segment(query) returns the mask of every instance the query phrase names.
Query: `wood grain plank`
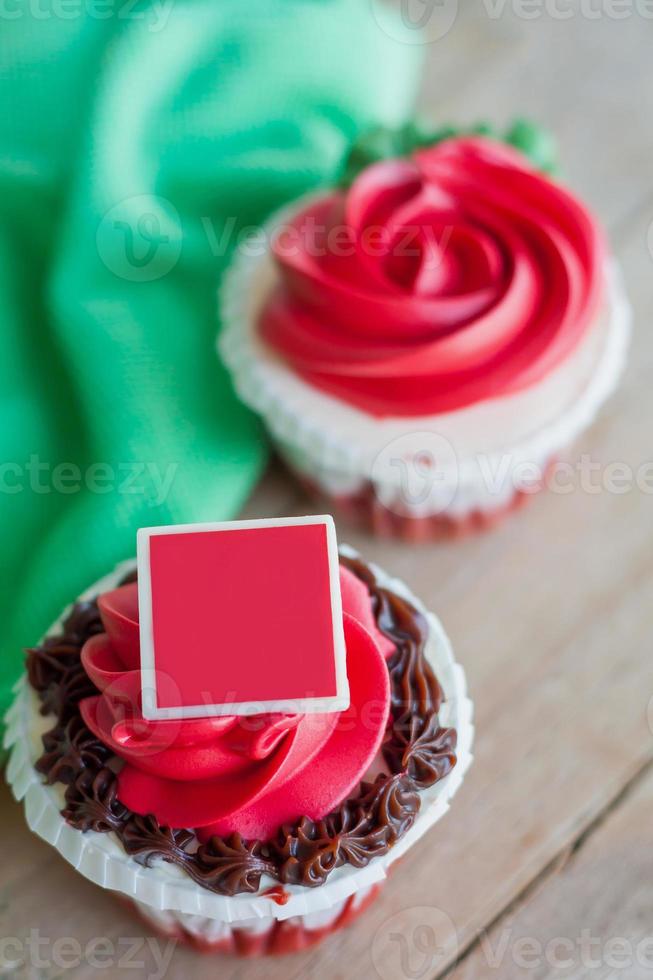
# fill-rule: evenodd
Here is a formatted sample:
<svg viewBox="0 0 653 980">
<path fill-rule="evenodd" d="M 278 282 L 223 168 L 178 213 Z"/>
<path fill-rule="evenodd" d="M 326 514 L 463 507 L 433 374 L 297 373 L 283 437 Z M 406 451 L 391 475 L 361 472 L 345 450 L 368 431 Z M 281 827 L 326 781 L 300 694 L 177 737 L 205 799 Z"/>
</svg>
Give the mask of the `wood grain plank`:
<svg viewBox="0 0 653 980">
<path fill-rule="evenodd" d="M 295 509 L 302 498 L 302 494 L 294 482 L 289 479 L 287 473 L 279 461 L 274 457 L 270 462 L 263 477 L 248 500 L 239 516 L 243 519 L 254 519 L 266 517 L 280 517 Z"/>
<path fill-rule="evenodd" d="M 653 970 L 653 940 L 650 927 L 650 911 L 653 904 L 653 827 L 650 816 L 653 800 L 653 772 L 649 769 L 646 774 L 578 850 L 573 852 L 553 876 L 540 883 L 536 891 L 481 937 L 474 949 L 448 976 L 453 980 L 475 980 L 480 976 L 494 975 L 509 980 L 535 976 L 540 980 L 551 977 L 591 977 L 597 980 L 614 980 L 618 977 L 639 980 L 650 977 Z"/>
</svg>

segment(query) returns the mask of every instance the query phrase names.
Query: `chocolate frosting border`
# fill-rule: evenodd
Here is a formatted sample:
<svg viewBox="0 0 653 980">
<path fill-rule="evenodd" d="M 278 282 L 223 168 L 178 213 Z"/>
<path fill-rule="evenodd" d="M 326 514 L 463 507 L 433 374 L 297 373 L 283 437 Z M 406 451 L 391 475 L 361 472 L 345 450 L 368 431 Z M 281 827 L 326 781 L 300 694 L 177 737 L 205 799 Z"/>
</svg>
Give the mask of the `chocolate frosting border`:
<svg viewBox="0 0 653 980">
<path fill-rule="evenodd" d="M 42 715 L 56 714 L 57 724 L 42 736 L 44 752 L 34 765 L 48 783 L 61 782 L 66 788 L 63 816 L 72 827 L 81 831 L 115 832 L 127 853 L 146 867 L 159 858 L 179 866 L 197 883 L 216 893 L 229 896 L 258 892 L 263 874 L 283 884 L 323 885 L 334 870 L 347 863 L 359 869 L 389 850 L 412 827 L 421 805 L 420 791 L 443 779 L 456 765 L 456 731 L 438 723 L 443 691 L 424 653 L 429 628 L 424 616 L 398 594 L 379 586 L 371 569 L 362 561 L 340 555 L 340 561 L 368 587 L 378 628 L 397 648 L 387 661 L 391 685 L 391 714 L 382 749 L 388 771 L 371 783 L 363 782 L 357 792 L 321 820 L 314 821 L 305 816 L 281 827 L 270 841 L 245 840 L 238 834 L 213 838 L 201 845 L 192 830 L 162 827 L 153 815 L 143 816 L 132 812 L 117 799 L 117 777 L 121 761 L 85 727 L 79 711 L 79 701 L 97 692 L 81 665 L 80 652 L 87 638 L 103 630 L 96 599 L 77 601 L 64 621 L 61 633 L 45 639 L 41 645 L 27 652 L 28 681 L 39 694 Z M 120 584 L 136 580 L 133 571 Z"/>
</svg>

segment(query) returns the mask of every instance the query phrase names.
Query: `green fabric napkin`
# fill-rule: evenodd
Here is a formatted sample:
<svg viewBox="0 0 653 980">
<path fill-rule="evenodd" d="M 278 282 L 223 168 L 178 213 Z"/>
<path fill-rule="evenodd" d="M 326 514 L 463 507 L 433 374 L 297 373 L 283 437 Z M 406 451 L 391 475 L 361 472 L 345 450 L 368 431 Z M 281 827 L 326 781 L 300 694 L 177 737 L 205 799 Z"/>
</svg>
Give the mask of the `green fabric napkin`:
<svg viewBox="0 0 653 980">
<path fill-rule="evenodd" d="M 226 519 L 235 516 L 266 461 L 265 443 L 257 422 L 236 400 L 214 352 L 216 284 L 240 231 L 264 218 L 271 209 L 337 173 L 350 142 L 369 125 L 400 125 L 410 108 L 418 76 L 418 45 L 402 43 L 400 23 L 384 31 L 368 3 L 348 0 L 164 0 L 148 3 L 116 0 L 39 0 L 38 4 L 17 4 L 4 13 L 0 35 L 0 514 L 4 571 L 0 616 L 3 625 L 0 700 L 3 709 L 23 659 L 22 647 L 34 643 L 65 603 L 119 560 L 134 554 L 136 528 L 157 523 Z"/>
</svg>

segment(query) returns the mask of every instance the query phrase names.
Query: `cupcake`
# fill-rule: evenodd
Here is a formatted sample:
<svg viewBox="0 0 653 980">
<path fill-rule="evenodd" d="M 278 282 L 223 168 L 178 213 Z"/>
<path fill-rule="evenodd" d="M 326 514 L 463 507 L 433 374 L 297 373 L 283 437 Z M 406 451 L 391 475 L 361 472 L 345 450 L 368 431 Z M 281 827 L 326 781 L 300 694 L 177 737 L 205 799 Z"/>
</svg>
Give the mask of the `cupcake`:
<svg viewBox="0 0 653 980">
<path fill-rule="evenodd" d="M 334 553 L 338 600 L 333 606 L 336 626 L 344 635 L 348 692 L 346 708 L 332 712 L 229 714 L 152 720 L 141 686 L 146 634 L 160 637 L 161 624 L 187 631 L 191 661 L 196 609 L 186 593 L 187 610 L 180 624 L 145 611 L 142 566 L 128 561 L 88 590 L 28 655 L 26 671 L 7 716 L 8 778 L 16 798 L 24 802 L 27 823 L 83 875 L 132 904 L 151 927 L 205 951 L 258 955 L 303 949 L 353 921 L 376 896 L 391 866 L 445 813 L 471 761 L 472 711 L 463 674 L 438 619 L 401 583 L 345 547 Z M 279 613 L 278 631 L 310 628 Z M 207 657 L 225 656 L 220 630 Z M 290 675 L 281 662 L 273 673 L 283 687 Z M 223 623 L 233 598 L 216 599 Z M 251 617 L 257 610 L 257 595 L 248 582 Z"/>
<path fill-rule="evenodd" d="M 617 269 L 600 226 L 587 207 L 550 174 L 551 155 L 540 134 L 521 123 L 503 140 L 479 133 L 401 139 L 377 151 L 401 154 L 367 163 L 364 155 L 353 153 L 345 184 L 313 193 L 274 216 L 260 236 L 240 247 L 221 289 L 222 331 L 218 346 L 242 400 L 261 415 L 282 457 L 310 491 L 380 534 L 416 539 L 455 534 L 490 525 L 541 487 L 559 455 L 588 427 L 620 378 L 629 334 L 630 313 Z"/>
</svg>

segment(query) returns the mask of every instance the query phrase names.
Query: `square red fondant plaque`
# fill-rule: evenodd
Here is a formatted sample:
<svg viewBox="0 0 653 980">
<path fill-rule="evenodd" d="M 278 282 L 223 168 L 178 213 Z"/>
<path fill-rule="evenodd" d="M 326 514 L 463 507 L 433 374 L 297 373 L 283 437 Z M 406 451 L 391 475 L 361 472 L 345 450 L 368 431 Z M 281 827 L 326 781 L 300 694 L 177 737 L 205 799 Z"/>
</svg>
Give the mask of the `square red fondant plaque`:
<svg viewBox="0 0 653 980">
<path fill-rule="evenodd" d="M 328 712 L 347 709 L 349 702 L 335 527 L 330 516 L 309 517 L 146 528 L 138 531 L 138 577 L 143 713 L 146 718 L 162 720 L 236 714 Z"/>
</svg>

